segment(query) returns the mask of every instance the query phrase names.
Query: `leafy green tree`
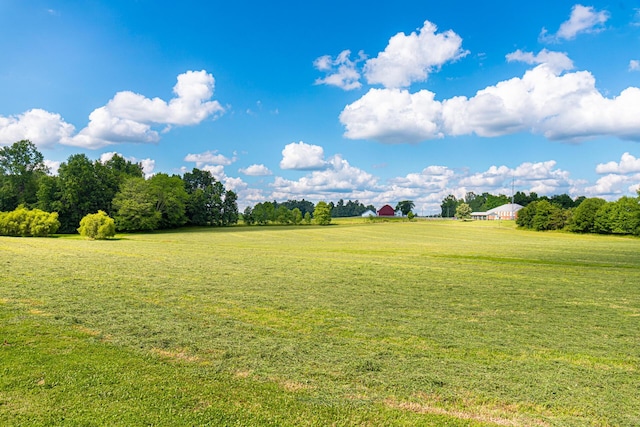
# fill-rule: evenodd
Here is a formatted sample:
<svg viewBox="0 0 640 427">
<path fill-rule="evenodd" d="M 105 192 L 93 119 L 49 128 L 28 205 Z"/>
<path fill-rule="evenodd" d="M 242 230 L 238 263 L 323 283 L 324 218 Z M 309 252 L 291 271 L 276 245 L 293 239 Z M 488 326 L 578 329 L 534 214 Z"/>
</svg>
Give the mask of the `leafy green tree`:
<svg viewBox="0 0 640 427">
<path fill-rule="evenodd" d="M 255 219 L 253 215 L 253 209 L 249 206 L 247 206 L 244 210 L 242 215 L 242 219 L 245 225 L 251 225 L 255 223 Z"/>
<path fill-rule="evenodd" d="M 29 140 L 22 140 L 12 144 L 12 145 L 0 148 L 0 210 L 7 211 L 15 209 L 19 205 L 32 206 L 36 204 L 39 179 L 47 175 L 48 169 L 44 163 L 44 157 L 37 149 L 35 145 Z"/>
<path fill-rule="evenodd" d="M 638 199 L 625 196 L 623 196 L 615 202 L 609 214 L 611 230 L 612 234 L 640 234 L 640 206 L 638 203 Z"/>
<path fill-rule="evenodd" d="M 115 236 L 116 229 L 114 220 L 103 211 L 99 211 L 94 214 L 89 214 L 83 217 L 80 222 L 80 226 L 78 229 L 79 234 L 90 239 L 102 240 L 110 238 Z"/>
<path fill-rule="evenodd" d="M 532 220 L 532 228 L 538 231 L 551 230 L 560 229 L 564 227 L 565 220 L 561 209 L 555 205 L 546 200 L 540 200 L 535 203 L 535 214 Z"/>
<path fill-rule="evenodd" d="M 118 230 L 130 232 L 137 231 L 148 231 L 158 229 L 162 216 L 161 212 L 156 209 L 156 198 L 147 181 L 142 178 L 130 178 L 124 182 L 119 193 L 117 193 L 113 201 L 113 206 L 115 210 L 114 218 L 116 226 Z"/>
<path fill-rule="evenodd" d="M 404 200 L 399 202 L 398 202 L 395 208 L 396 211 L 400 210 L 401 211 L 403 216 L 407 216 L 415 206 L 414 202 L 410 200 Z"/>
<path fill-rule="evenodd" d="M 516 224 L 520 227 L 529 229 L 533 229 L 533 219 L 536 213 L 536 206 L 537 200 L 536 202 L 532 202 L 528 204 L 519 211 L 516 220 Z"/>
<path fill-rule="evenodd" d="M 316 204 L 314 211 L 313 216 L 317 225 L 329 225 L 331 222 L 331 209 L 329 205 L 325 201 L 321 201 Z"/>
<path fill-rule="evenodd" d="M 612 232 L 611 217 L 611 213 L 614 206 L 612 202 L 606 202 L 600 206 L 596 213 L 594 220 L 594 232 L 602 234 L 609 234 Z"/>
<path fill-rule="evenodd" d="M 302 222 L 303 218 L 302 212 L 301 212 L 299 208 L 295 207 L 291 212 L 292 212 L 292 221 L 294 225 L 298 225 Z"/>
<path fill-rule="evenodd" d="M 281 224 L 287 224 L 291 223 L 293 219 L 292 214 L 292 212 L 284 205 L 280 205 L 276 210 L 276 221 Z"/>
<path fill-rule="evenodd" d="M 550 198 L 550 202 L 555 205 L 561 208 L 562 209 L 568 209 L 572 208 L 576 206 L 574 201 L 569 195 L 565 194 L 561 194 L 559 195 L 555 195 Z"/>
<path fill-rule="evenodd" d="M 448 195 L 443 201 L 441 205 L 441 216 L 445 218 L 450 218 L 454 217 L 459 202 L 454 195 Z"/>
<path fill-rule="evenodd" d="M 109 180 L 103 180 L 94 163 L 90 161 L 85 154 L 76 154 L 69 157 L 67 161 L 61 164 L 58 174 L 59 178 L 59 208 L 61 227 L 61 231 L 65 233 L 72 233 L 76 231 L 81 219 L 87 214 L 102 210 L 110 213 L 112 197 L 116 194 L 109 185 Z"/>
<path fill-rule="evenodd" d="M 306 212 L 304 215 L 304 221 L 307 225 L 311 224 L 312 220 L 312 218 L 310 212 Z"/>
<path fill-rule="evenodd" d="M 568 225 L 568 229 L 573 232 L 584 233 L 591 233 L 595 232 L 595 219 L 598 211 L 606 202 L 604 199 L 598 198 L 590 198 L 584 200 L 574 211 L 571 219 Z"/>
<path fill-rule="evenodd" d="M 517 191 L 514 195 L 513 199 L 514 203 L 518 204 L 524 207 L 525 207 L 530 203 L 538 200 L 538 195 L 534 192 L 530 192 L 528 196 L 525 192 Z"/>
<path fill-rule="evenodd" d="M 472 212 L 479 212 L 484 210 L 483 208 L 485 201 L 485 197 L 481 195 L 477 195 L 473 192 L 467 192 L 463 201 L 470 206 Z"/>
<path fill-rule="evenodd" d="M 239 216 L 237 202 L 237 194 L 234 192 L 229 190 L 225 192 L 223 204 L 222 221 L 222 226 L 228 226 L 233 224 L 237 224 Z"/>
<path fill-rule="evenodd" d="M 483 197 L 485 198 L 484 211 L 487 211 L 500 206 L 510 203 L 510 199 L 505 195 L 501 194 L 497 196 L 487 193 L 483 193 Z"/>
<path fill-rule="evenodd" d="M 170 176 L 163 173 L 159 173 L 147 180 L 149 188 L 155 199 L 155 210 L 161 213 L 161 217 L 158 228 L 162 229 L 175 228 L 183 225 L 187 222 L 186 211 L 186 203 L 188 196 L 185 190 L 183 180 L 178 176 Z"/>
<path fill-rule="evenodd" d="M 456 209 L 456 217 L 460 219 L 467 220 L 471 218 L 471 215 L 472 211 L 470 206 L 466 203 L 460 203 Z"/>
</svg>

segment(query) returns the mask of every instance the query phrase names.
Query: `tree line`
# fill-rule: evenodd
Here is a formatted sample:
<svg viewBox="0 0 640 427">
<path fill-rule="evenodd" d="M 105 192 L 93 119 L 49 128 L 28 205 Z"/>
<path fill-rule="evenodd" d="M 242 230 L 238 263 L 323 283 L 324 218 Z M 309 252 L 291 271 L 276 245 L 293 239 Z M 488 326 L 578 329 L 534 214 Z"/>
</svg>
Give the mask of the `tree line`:
<svg viewBox="0 0 640 427">
<path fill-rule="evenodd" d="M 84 154 L 74 154 L 61 164 L 57 176 L 49 175 L 43 156 L 31 141 L 22 140 L 0 149 L 0 212 L 8 212 L 20 209 L 37 209 L 44 212 L 57 213 L 59 224 L 58 233 L 75 233 L 84 216 L 102 211 L 114 219 L 116 228 L 120 231 L 143 231 L 172 228 L 188 225 L 223 226 L 238 223 L 237 195 L 232 191 L 228 190 L 207 171 L 195 168 L 182 176 L 159 173 L 149 178 L 145 178 L 140 164 L 133 163 L 116 154 L 106 162 L 92 161 Z"/>
<path fill-rule="evenodd" d="M 624 196 L 617 200 L 609 202 L 600 198 L 588 198 L 581 196 L 574 199 L 566 194 L 539 197 L 535 192 L 528 193 L 518 192 L 514 194 L 513 202 L 524 206 L 517 214 L 516 223 L 519 227 L 541 231 L 550 230 L 564 230 L 580 233 L 616 234 L 629 235 L 640 235 L 640 189 L 637 197 Z M 469 218 L 472 212 L 483 212 L 511 202 L 507 196 L 503 195 L 496 196 L 486 193 L 479 195 L 470 192 L 462 199 L 457 199 L 452 195 L 446 196 L 441 205 L 442 217 L 450 217 Z"/>
<path fill-rule="evenodd" d="M 467 192 L 464 198 L 457 199 L 454 195 L 449 195 L 442 200 L 441 207 L 441 216 L 451 218 L 456 216 L 456 209 L 463 203 L 469 206 L 472 212 L 485 212 L 492 209 L 506 204 L 511 203 L 512 199 L 503 194 L 495 195 L 486 192 L 481 194 L 476 194 L 473 192 Z M 575 199 L 566 194 L 554 195 L 550 197 L 544 196 L 539 196 L 534 192 L 527 193 L 518 191 L 513 196 L 513 202 L 522 206 L 526 206 L 533 202 L 540 200 L 545 200 L 563 209 L 568 209 L 577 207 L 587 197 L 581 196 Z"/>
</svg>

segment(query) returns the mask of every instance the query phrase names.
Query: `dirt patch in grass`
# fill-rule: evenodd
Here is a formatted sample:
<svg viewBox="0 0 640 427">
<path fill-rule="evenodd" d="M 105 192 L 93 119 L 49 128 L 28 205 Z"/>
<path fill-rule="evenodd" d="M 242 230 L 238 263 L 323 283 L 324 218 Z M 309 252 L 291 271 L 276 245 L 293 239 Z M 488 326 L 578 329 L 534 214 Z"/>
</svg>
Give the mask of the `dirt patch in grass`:
<svg viewBox="0 0 640 427">
<path fill-rule="evenodd" d="M 389 407 L 421 414 L 443 415 L 464 420 L 476 421 L 486 423 L 491 423 L 502 426 L 520 426 L 543 427 L 550 426 L 547 422 L 540 420 L 530 419 L 523 417 L 516 407 L 504 406 L 499 408 L 495 407 L 483 406 L 467 407 L 463 409 L 447 408 L 440 406 L 436 406 L 435 401 L 419 402 L 404 402 L 389 398 L 383 402 Z"/>
</svg>

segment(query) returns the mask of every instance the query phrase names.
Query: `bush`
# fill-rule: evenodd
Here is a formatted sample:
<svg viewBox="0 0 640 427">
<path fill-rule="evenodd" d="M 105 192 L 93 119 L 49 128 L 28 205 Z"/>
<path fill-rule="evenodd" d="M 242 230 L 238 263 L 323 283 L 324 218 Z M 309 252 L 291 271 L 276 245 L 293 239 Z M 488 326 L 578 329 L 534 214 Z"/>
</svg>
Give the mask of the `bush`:
<svg viewBox="0 0 640 427">
<path fill-rule="evenodd" d="M 57 212 L 50 213 L 37 209 L 29 210 L 22 205 L 13 211 L 9 212 L 0 212 L 0 235 L 13 236 L 24 236 L 45 237 L 56 232 L 60 226 Z"/>
<path fill-rule="evenodd" d="M 99 210 L 98 213 L 85 215 L 80 222 L 80 226 L 78 229 L 79 234 L 90 239 L 96 239 L 101 240 L 110 238 L 115 236 L 115 221 L 103 211 Z"/>
</svg>

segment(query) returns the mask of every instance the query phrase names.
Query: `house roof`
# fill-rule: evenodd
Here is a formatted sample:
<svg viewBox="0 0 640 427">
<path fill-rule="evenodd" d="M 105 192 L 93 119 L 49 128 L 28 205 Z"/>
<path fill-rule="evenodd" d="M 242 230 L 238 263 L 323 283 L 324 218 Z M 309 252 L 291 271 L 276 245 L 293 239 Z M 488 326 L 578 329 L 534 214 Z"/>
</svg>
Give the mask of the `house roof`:
<svg viewBox="0 0 640 427">
<path fill-rule="evenodd" d="M 470 216 L 487 216 L 492 214 L 496 214 L 500 212 L 517 212 L 524 207 L 516 203 L 512 204 L 508 204 L 502 205 L 484 212 L 472 212 Z"/>
<path fill-rule="evenodd" d="M 486 214 L 492 214 L 500 212 L 507 212 L 511 211 L 516 212 L 524 207 L 520 205 L 514 203 L 512 204 L 507 204 L 491 209 L 486 212 Z"/>
</svg>

